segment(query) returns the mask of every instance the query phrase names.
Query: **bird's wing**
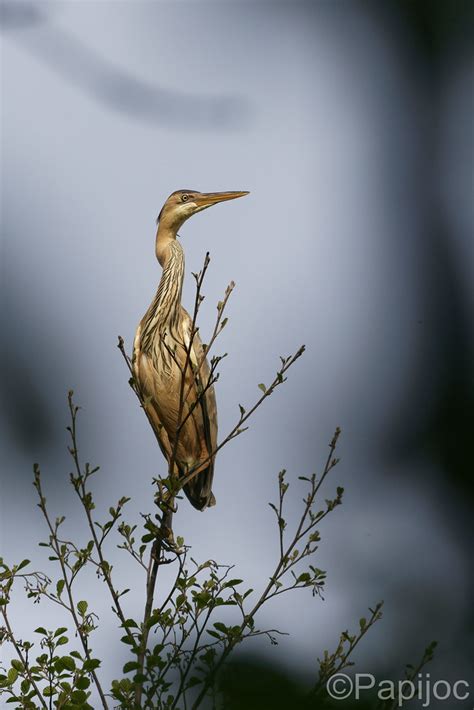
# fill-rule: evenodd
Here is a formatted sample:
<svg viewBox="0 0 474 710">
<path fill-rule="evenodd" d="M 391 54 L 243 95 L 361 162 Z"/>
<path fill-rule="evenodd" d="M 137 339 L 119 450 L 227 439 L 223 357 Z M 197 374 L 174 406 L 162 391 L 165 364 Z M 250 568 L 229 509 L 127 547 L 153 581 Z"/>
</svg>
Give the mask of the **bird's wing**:
<svg viewBox="0 0 474 710">
<path fill-rule="evenodd" d="M 215 503 L 212 488 L 214 461 L 213 453 L 217 444 L 217 411 L 214 388 L 208 387 L 210 368 L 204 356 L 204 350 L 200 337 L 196 332 L 190 351 L 190 364 L 187 369 L 184 390 L 186 402 L 183 412 L 183 425 L 176 450 L 176 472 L 184 477 L 191 466 L 196 475 L 184 486 L 184 491 L 194 507 L 202 509 Z M 141 331 L 140 326 L 135 337 L 133 363 L 134 375 L 151 424 L 161 449 L 168 462 L 172 459 L 179 406 L 180 372 L 184 367 L 191 336 L 192 322 L 188 313 L 181 308 L 180 329 L 174 359 L 171 364 L 171 369 L 168 374 L 156 359 L 157 352 L 145 353 L 141 350 Z"/>
<path fill-rule="evenodd" d="M 167 461 L 171 460 L 172 448 L 167 432 L 159 415 L 158 409 L 153 395 L 156 391 L 156 385 L 154 381 L 156 376 L 154 366 L 150 356 L 141 352 L 140 344 L 141 340 L 141 324 L 140 324 L 135 335 L 133 357 L 132 361 L 135 386 L 139 388 L 141 398 L 151 425 L 161 450 Z"/>
<path fill-rule="evenodd" d="M 206 388 L 204 395 L 200 398 L 196 420 L 197 429 L 201 430 L 204 440 L 202 448 L 205 453 L 204 460 L 215 451 L 217 444 L 217 432 L 218 428 L 216 399 L 213 385 L 207 388 L 210 375 L 210 367 L 205 355 L 203 345 L 199 333 L 195 333 L 190 352 L 191 369 L 190 378 L 194 377 L 196 385 L 195 391 L 197 396 Z M 203 464 L 203 472 L 194 479 L 201 486 L 202 496 L 208 498 L 210 503 L 213 499 L 211 490 L 214 466 L 214 455 L 208 462 Z M 182 308 L 183 337 L 185 349 L 188 349 L 191 336 L 192 320 L 186 311 Z"/>
<path fill-rule="evenodd" d="M 209 454 L 215 450 L 217 442 L 217 408 L 214 387 L 212 386 L 207 389 L 205 394 L 201 399 L 201 404 L 207 449 Z M 198 391 L 202 391 L 208 384 L 210 376 L 210 369 L 208 361 L 205 356 L 202 342 L 198 332 L 196 332 L 193 339 L 193 343 L 190 354 L 192 368 L 195 375 Z M 183 313 L 186 322 L 185 335 L 185 347 L 188 348 L 191 335 L 192 321 L 188 313 L 183 308 Z M 199 362 L 201 365 L 198 372 Z"/>
</svg>

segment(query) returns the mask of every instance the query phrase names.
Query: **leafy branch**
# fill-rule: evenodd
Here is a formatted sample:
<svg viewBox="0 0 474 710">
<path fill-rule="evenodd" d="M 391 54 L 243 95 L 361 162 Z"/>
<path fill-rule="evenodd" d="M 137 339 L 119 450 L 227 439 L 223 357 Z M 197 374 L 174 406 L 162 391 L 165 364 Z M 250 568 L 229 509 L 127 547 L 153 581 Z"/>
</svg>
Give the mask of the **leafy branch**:
<svg viewBox="0 0 474 710">
<path fill-rule="evenodd" d="M 412 683 L 419 677 L 419 674 L 424 667 L 433 660 L 435 650 L 437 646 L 437 641 L 432 641 L 424 650 L 420 660 L 414 665 L 408 663 L 405 667 L 405 680 Z M 377 710 L 395 710 L 403 705 L 406 700 L 397 696 L 395 699 L 380 700 L 377 706 Z"/>
<path fill-rule="evenodd" d="M 332 676 L 340 672 L 344 669 L 354 665 L 350 659 L 355 648 L 373 625 L 382 618 L 382 612 L 383 602 L 378 602 L 373 609 L 369 608 L 370 614 L 369 618 L 362 617 L 359 621 L 359 631 L 351 635 L 347 629 L 341 633 L 339 641 L 335 650 L 331 655 L 326 649 L 322 659 L 318 659 L 319 663 L 319 677 L 312 690 L 310 695 L 318 696 L 325 691 L 327 682 Z"/>
<path fill-rule="evenodd" d="M 330 450 L 323 470 L 319 480 L 314 473 L 310 478 L 300 477 L 300 479 L 310 484 L 308 493 L 303 499 L 304 506 L 302 514 L 296 529 L 286 544 L 285 537 L 286 521 L 283 516 L 284 502 L 289 486 L 285 479 L 285 470 L 278 475 L 279 499 L 278 507 L 270 503 L 277 517 L 280 555 L 274 570 L 258 599 L 248 612 L 244 606 L 245 596 L 236 595 L 236 600 L 241 612 L 242 620 L 238 626 L 234 627 L 221 638 L 223 647 L 221 655 L 204 681 L 201 689 L 192 707 L 197 708 L 201 704 L 209 689 L 213 684 L 220 669 L 236 645 L 246 636 L 268 634 L 273 644 L 277 640 L 268 632 L 255 631 L 255 617 L 262 606 L 275 596 L 299 588 L 310 587 L 314 595 L 320 596 L 325 583 L 326 572 L 310 564 L 307 569 L 296 574 L 293 568 L 318 550 L 316 543 L 320 541 L 320 536 L 316 528 L 328 514 L 334 510 L 342 501 L 343 489 L 338 486 L 336 498 L 325 500 L 326 505 L 323 510 L 316 511 L 314 507 L 317 495 L 328 474 L 338 464 L 338 460 L 334 455 L 341 430 L 337 429 L 330 443 Z M 292 573 L 288 581 L 288 572 Z M 302 545 L 300 550 L 296 545 Z"/>
</svg>

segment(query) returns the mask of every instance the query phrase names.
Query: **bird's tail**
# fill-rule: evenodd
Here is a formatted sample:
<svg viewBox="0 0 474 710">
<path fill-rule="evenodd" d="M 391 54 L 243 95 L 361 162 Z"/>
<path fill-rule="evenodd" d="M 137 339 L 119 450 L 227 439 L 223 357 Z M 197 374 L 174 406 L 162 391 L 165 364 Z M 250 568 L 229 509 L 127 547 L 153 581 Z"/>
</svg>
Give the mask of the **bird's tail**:
<svg viewBox="0 0 474 710">
<path fill-rule="evenodd" d="M 209 465 L 203 467 L 202 471 L 199 471 L 194 478 L 184 485 L 183 489 L 186 496 L 194 508 L 201 511 L 216 504 L 216 500 L 212 490 L 212 485 L 214 464 L 213 462 Z"/>
</svg>

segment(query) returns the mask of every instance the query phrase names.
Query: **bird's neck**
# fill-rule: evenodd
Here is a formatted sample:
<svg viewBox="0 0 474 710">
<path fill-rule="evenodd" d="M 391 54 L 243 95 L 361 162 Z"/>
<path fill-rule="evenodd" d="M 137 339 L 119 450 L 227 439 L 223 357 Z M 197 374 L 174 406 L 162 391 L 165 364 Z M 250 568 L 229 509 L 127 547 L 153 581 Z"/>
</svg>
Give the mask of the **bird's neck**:
<svg viewBox="0 0 474 710">
<path fill-rule="evenodd" d="M 164 270 L 168 260 L 171 247 L 173 243 L 177 243 L 177 234 L 176 230 L 167 224 L 163 220 L 159 222 L 156 234 L 155 251 L 157 259 Z"/>
<path fill-rule="evenodd" d="M 163 269 L 162 274 L 155 297 L 147 313 L 146 319 L 147 323 L 147 330 L 172 330 L 178 325 L 181 305 L 181 298 L 185 263 L 183 250 L 180 243 L 176 239 L 176 235 L 167 230 L 163 230 L 159 228 L 157 233 L 156 246 L 156 255 Z"/>
<path fill-rule="evenodd" d="M 182 247 L 176 239 L 176 232 L 168 228 L 160 222 L 156 237 L 156 256 L 163 269 L 162 275 L 154 298 L 141 322 L 141 345 L 143 352 L 151 351 L 156 343 L 161 343 L 161 339 L 164 333 L 172 333 L 176 335 L 180 319 L 181 297 L 184 274 L 184 253 Z"/>
<path fill-rule="evenodd" d="M 163 269 L 154 302 L 158 325 L 162 328 L 172 327 L 177 324 L 181 306 L 181 293 L 183 289 L 184 269 L 184 253 L 183 248 L 175 236 L 171 237 L 166 234 L 162 235 L 158 229 L 156 244 L 156 255 Z"/>
</svg>

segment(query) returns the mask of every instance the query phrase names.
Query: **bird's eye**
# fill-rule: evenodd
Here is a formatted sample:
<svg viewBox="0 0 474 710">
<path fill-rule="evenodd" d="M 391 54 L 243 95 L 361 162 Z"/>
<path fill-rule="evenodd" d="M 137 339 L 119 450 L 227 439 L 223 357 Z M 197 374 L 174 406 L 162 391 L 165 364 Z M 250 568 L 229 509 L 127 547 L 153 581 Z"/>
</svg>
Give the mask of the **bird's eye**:
<svg viewBox="0 0 474 710">
<path fill-rule="evenodd" d="M 187 194 L 183 194 L 182 197 L 182 201 L 185 202 L 189 199 L 189 195 Z"/>
</svg>

